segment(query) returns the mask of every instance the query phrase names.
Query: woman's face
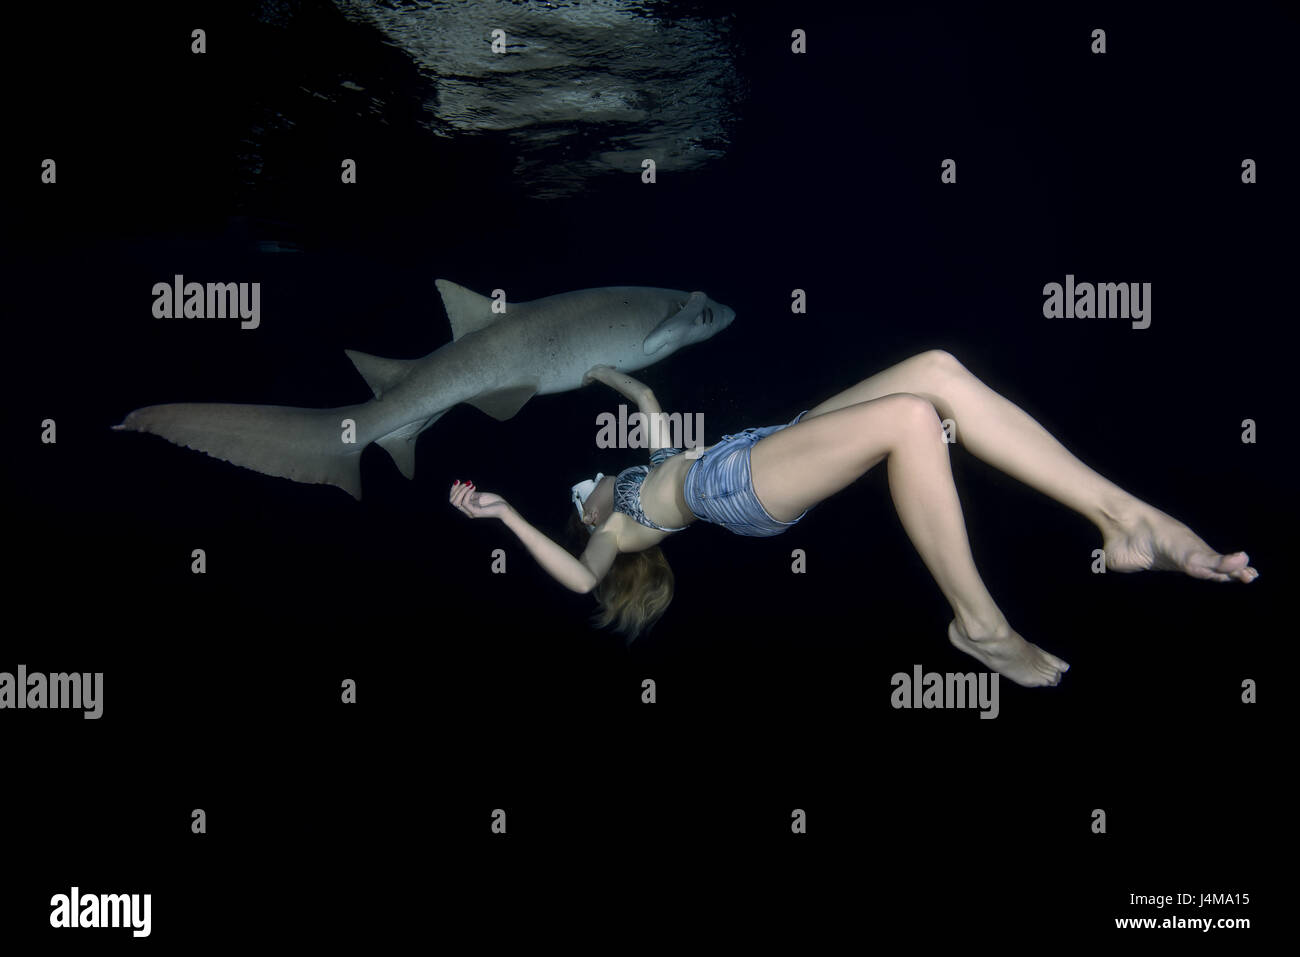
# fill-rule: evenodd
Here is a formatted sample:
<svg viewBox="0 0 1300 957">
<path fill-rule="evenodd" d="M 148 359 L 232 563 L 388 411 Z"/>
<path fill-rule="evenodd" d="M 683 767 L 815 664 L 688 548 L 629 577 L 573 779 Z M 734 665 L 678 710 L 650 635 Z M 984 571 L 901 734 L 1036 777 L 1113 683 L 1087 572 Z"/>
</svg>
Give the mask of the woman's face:
<svg viewBox="0 0 1300 957">
<path fill-rule="evenodd" d="M 596 528 L 613 513 L 613 494 L 614 476 L 604 476 L 584 502 L 583 522 Z"/>
</svg>

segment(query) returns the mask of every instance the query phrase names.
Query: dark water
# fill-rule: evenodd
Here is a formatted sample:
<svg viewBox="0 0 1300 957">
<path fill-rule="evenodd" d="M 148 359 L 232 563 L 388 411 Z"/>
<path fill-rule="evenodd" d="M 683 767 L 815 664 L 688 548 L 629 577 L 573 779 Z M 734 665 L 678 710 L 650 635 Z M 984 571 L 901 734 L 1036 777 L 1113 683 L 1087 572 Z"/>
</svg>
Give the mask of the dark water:
<svg viewBox="0 0 1300 957">
<path fill-rule="evenodd" d="M 10 609 L 0 670 L 104 671 L 105 717 L 0 711 L 6 822 L 18 839 L 0 923 L 22 938 L 48 927 L 49 897 L 70 887 L 153 892 L 154 937 L 177 942 L 272 933 L 372 943 L 468 919 L 467 902 L 498 911 L 480 932 L 574 905 L 662 923 L 699 900 L 731 931 L 767 919 L 728 907 L 731 889 L 821 928 L 828 918 L 999 938 L 1115 935 L 1113 917 L 1168 915 L 1128 905 L 1130 893 L 1250 892 L 1252 905 L 1177 913 L 1267 919 L 1267 866 L 1283 833 L 1276 789 L 1293 629 L 1283 611 L 1295 488 L 1286 392 L 1294 353 L 1294 13 L 1266 4 L 1205 20 L 1080 6 L 1029 15 L 937 8 L 846 13 L 839 5 L 270 3 L 22 14 L 10 24 L 5 203 L 10 345 L 6 397 Z M 732 328 L 641 373 L 667 407 L 705 413 L 708 437 L 776 422 L 912 354 L 942 347 L 1034 416 L 1092 467 L 1189 524 L 1219 549 L 1247 548 L 1262 577 L 1250 587 L 1088 572 L 1097 534 L 1086 521 L 957 449 L 951 457 L 980 574 L 1015 627 L 1074 666 L 1058 689 L 1001 688 L 999 718 L 889 707 L 894 672 L 972 670 L 943 636 L 950 613 L 894 515 L 883 468 L 826 502 L 784 537 L 754 541 L 701 525 L 664 545 L 678 584 L 672 608 L 631 650 L 586 624 L 593 602 L 557 587 L 499 523 L 464 519 L 444 499 L 455 477 L 501 493 L 542 530 L 559 537 L 572 481 L 633 462 L 592 448 L 590 422 L 618 398 L 599 387 L 535 399 L 507 423 L 458 406 L 421 439 L 413 483 L 376 447 L 363 455 L 364 499 L 268 477 L 111 427 L 133 408 L 176 400 L 343 406 L 369 394 L 342 350 L 416 358 L 450 338 L 435 277 L 521 301 L 602 284 L 701 289 L 739 314 Z M 173 276 L 262 283 L 262 326 L 153 320 L 149 289 Z M 1065 278 L 1152 283 L 1152 323 L 1044 319 L 1042 287 Z M 508 809 L 508 837 L 488 833 L 491 809 Z M 188 833 L 193 807 L 207 809 L 211 834 Z M 497 25 L 509 36 L 507 56 L 484 52 Z M 789 835 L 791 808 L 808 811 L 809 834 Z M 791 289 L 808 289 L 809 314 L 790 315 Z M 789 53 L 791 28 L 808 30 L 809 54 Z M 358 161 L 357 185 L 339 184 L 341 157 Z M 39 184 L 44 157 L 58 158 L 58 185 Z M 343 678 L 359 682 L 355 708 L 338 703 Z M 657 184 L 639 181 L 644 155 L 659 158 Z M 188 52 L 194 27 L 208 30 L 208 54 Z M 44 418 L 58 422 L 56 446 L 35 439 Z M 1239 703 L 1244 679 L 1259 682 L 1260 704 Z M 658 705 L 638 703 L 644 678 L 658 682 Z M 1094 27 L 1108 30 L 1105 56 L 1088 52 Z M 208 574 L 189 573 L 194 547 L 207 549 Z M 1240 183 L 1242 158 L 1257 160 L 1259 183 Z M 1094 808 L 1107 810 L 1109 834 L 1089 833 Z M 958 160 L 957 184 L 938 182 L 945 157 Z M 807 552 L 809 574 L 789 573 L 793 548 Z M 1245 418 L 1257 421 L 1258 443 L 1240 442 Z"/>
</svg>

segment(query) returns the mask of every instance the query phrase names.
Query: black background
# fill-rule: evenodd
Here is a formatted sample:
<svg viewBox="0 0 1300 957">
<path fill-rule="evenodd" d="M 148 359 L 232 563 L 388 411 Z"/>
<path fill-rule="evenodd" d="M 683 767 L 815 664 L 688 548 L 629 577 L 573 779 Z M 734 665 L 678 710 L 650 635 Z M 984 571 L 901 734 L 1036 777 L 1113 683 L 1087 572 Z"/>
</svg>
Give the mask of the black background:
<svg viewBox="0 0 1300 957">
<path fill-rule="evenodd" d="M 825 941 L 1123 939 L 1112 918 L 1168 914 L 1128 906 L 1129 893 L 1250 892 L 1252 904 L 1211 913 L 1253 919 L 1234 947 L 1261 940 L 1273 894 L 1271 859 L 1292 836 L 1278 795 L 1293 618 L 1284 612 L 1293 522 L 1289 394 L 1294 360 L 1294 13 L 1278 3 L 1175 16 L 1085 5 L 1029 14 L 936 8 L 847 14 L 832 6 L 734 13 L 735 50 L 746 85 L 722 160 L 644 187 L 636 174 L 608 174 L 569 199 L 532 200 L 500 136 L 435 139 L 419 121 L 428 83 L 400 51 L 326 6 L 287 3 L 282 27 L 259 21 L 257 5 L 24 12 L 7 25 L 5 430 L 9 613 L 0 670 L 104 672 L 105 713 L 0 712 L 4 942 L 183 947 L 280 937 L 381 947 L 414 934 L 435 944 L 468 928 L 482 947 L 506 935 L 617 946 L 699 917 L 727 936 L 789 922 L 814 951 Z M 330 487 L 296 485 L 109 427 L 142 405 L 180 400 L 341 406 L 369 395 L 342 350 L 420 357 L 450 338 L 434 277 L 524 300 L 600 284 L 702 289 L 739 313 L 731 329 L 642 373 L 667 407 L 704 410 L 709 436 L 780 421 L 916 351 L 944 347 L 1054 432 L 1089 465 L 1189 524 L 1218 549 L 1247 549 L 1262 577 L 1250 586 L 1089 572 L 1096 532 L 1081 518 L 955 449 L 952 459 L 980 572 L 1017 630 L 1073 664 L 1058 689 L 1001 688 L 1001 716 L 890 708 L 893 672 L 972 670 L 944 638 L 949 611 L 895 518 L 880 468 L 774 540 L 742 539 L 705 524 L 664 546 L 678 580 L 673 607 L 632 649 L 586 624 L 594 603 L 555 586 L 499 522 L 471 522 L 445 504 L 455 477 L 500 493 L 558 538 L 572 481 L 628 463 L 590 448 L 590 421 L 618 399 L 598 387 L 535 399 L 504 424 L 457 406 L 420 440 L 416 481 L 405 481 L 380 449 L 365 452 L 361 503 Z M 262 326 L 153 320 L 151 284 L 172 277 L 262 282 Z M 1070 272 L 1082 280 L 1152 282 L 1153 325 L 1042 318 L 1042 285 Z M 120 931 L 50 931 L 49 898 L 77 883 L 85 892 L 152 892 L 152 944 Z M 343 75 L 385 92 L 385 124 L 332 108 L 301 90 L 335 85 Z M 250 181 L 239 154 L 270 108 L 294 116 L 294 128 L 261 134 L 262 174 Z M 302 253 L 259 254 L 256 239 L 288 237 Z M 359 160 L 358 186 L 337 183 L 341 155 Z M 659 8 L 669 16 L 728 14 L 692 3 Z M 788 314 L 793 287 L 809 289 L 809 315 Z M 810 55 L 788 54 L 794 26 L 809 31 Z M 193 26 L 209 30 L 208 55 L 188 52 Z M 939 184 L 939 161 L 958 159 L 958 185 Z M 507 809 L 509 835 L 489 833 L 491 809 Z M 207 549 L 208 574 L 189 574 L 191 548 Z M 38 182 L 44 157 L 58 159 L 58 185 Z M 790 549 L 807 550 L 809 574 L 790 574 Z M 1240 703 L 1242 679 L 1259 681 L 1260 704 Z M 789 834 L 791 809 L 808 811 L 808 834 Z M 658 704 L 638 702 L 643 677 L 657 680 Z M 339 704 L 342 679 L 358 681 L 358 704 Z M 1258 161 L 1259 184 L 1240 183 L 1242 158 Z M 58 421 L 57 445 L 37 441 L 45 417 Z M 1104 57 L 1088 52 L 1095 26 L 1109 34 Z M 208 834 L 189 833 L 194 807 L 207 810 Z M 509 574 L 489 573 L 494 548 L 506 549 Z M 1108 834 L 1090 833 L 1092 809 L 1107 810 Z M 1258 422 L 1258 444 L 1240 442 L 1242 419 Z"/>
</svg>

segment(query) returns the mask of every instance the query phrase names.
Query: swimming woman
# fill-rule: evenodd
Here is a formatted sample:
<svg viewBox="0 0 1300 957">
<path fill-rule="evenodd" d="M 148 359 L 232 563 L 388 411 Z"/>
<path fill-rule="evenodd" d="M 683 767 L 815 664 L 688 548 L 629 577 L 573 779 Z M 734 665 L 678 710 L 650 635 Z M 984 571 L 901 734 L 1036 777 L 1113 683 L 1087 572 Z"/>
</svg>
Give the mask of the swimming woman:
<svg viewBox="0 0 1300 957">
<path fill-rule="evenodd" d="M 456 480 L 449 502 L 470 517 L 500 517 L 548 573 L 573 591 L 595 594 L 602 607 L 601 624 L 613 624 L 633 638 L 662 616 L 672 598 L 672 573 L 657 546 L 663 539 L 699 520 L 721 525 L 742 536 L 769 536 L 783 533 L 814 507 L 884 460 L 893 501 L 904 528 L 954 612 L 947 632 L 953 645 L 1023 686 L 1056 685 L 1069 664 L 1026 640 L 1012 628 L 983 583 L 973 561 L 948 456 L 948 439 L 940 419 L 956 422 L 955 436 L 972 454 L 1087 517 L 1101 532 L 1107 568 L 1114 571 L 1175 570 L 1206 580 L 1252 582 L 1258 575 L 1244 551 L 1220 555 L 1180 521 L 1141 501 L 1082 463 L 1024 411 L 985 385 L 948 352 L 933 349 L 907 359 L 839 393 L 781 425 L 747 429 L 703 450 L 666 448 L 653 436 L 650 466 L 634 466 L 613 477 L 600 475 L 574 486 L 575 511 L 590 534 L 578 558 L 531 526 L 500 496 Z M 603 381 L 636 404 L 647 419 L 662 411 L 650 388 L 608 366 L 596 366 L 583 382 Z"/>
</svg>

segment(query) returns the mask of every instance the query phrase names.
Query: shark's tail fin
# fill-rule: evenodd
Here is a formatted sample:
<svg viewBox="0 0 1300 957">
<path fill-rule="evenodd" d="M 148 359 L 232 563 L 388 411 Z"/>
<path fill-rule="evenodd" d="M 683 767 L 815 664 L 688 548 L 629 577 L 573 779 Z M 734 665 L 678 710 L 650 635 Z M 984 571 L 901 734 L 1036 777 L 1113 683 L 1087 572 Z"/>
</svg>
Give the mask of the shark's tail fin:
<svg viewBox="0 0 1300 957">
<path fill-rule="evenodd" d="M 283 406 L 200 403 L 178 403 L 145 407 L 130 413 L 114 430 L 131 430 L 156 434 L 172 442 L 263 473 L 305 483 L 328 484 L 341 488 L 357 499 L 361 499 L 361 444 L 345 444 L 342 423 L 349 409 L 309 409 Z"/>
</svg>

